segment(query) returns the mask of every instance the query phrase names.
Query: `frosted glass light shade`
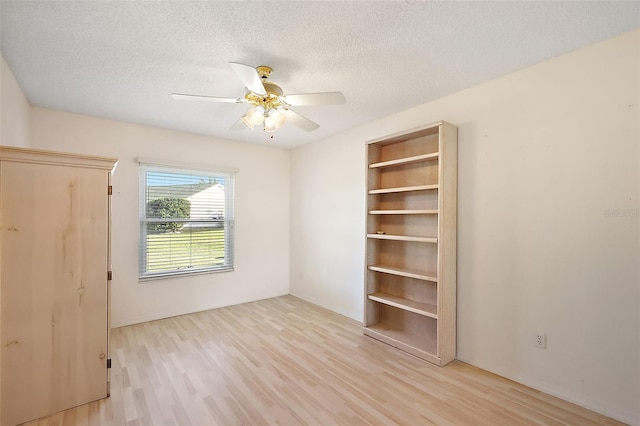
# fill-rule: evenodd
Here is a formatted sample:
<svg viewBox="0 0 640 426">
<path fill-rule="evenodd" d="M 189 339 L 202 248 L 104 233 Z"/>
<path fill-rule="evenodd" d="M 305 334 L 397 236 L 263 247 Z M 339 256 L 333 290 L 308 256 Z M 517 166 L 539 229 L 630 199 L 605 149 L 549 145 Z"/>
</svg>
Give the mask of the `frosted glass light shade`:
<svg viewBox="0 0 640 426">
<path fill-rule="evenodd" d="M 264 108 L 261 106 L 257 106 L 248 110 L 247 112 L 241 119 L 246 126 L 253 130 L 254 126 L 262 124 L 264 120 Z"/>
<path fill-rule="evenodd" d="M 267 132 L 272 132 L 278 129 L 276 127 L 275 124 L 275 120 L 268 115 L 265 115 L 264 122 L 264 131 Z"/>
<path fill-rule="evenodd" d="M 285 125 L 287 121 L 287 117 L 285 113 L 281 111 L 274 109 L 273 109 L 269 111 L 269 117 L 273 120 L 275 129 L 278 129 Z"/>
</svg>

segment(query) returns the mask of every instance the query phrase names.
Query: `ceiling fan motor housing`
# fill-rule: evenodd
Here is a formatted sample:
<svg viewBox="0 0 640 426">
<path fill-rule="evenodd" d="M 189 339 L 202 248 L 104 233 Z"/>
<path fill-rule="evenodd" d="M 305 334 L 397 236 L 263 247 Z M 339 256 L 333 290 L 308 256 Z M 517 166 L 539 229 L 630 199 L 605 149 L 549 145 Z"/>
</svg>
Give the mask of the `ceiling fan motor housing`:
<svg viewBox="0 0 640 426">
<path fill-rule="evenodd" d="M 284 104 L 280 100 L 280 96 L 282 96 L 284 92 L 277 84 L 265 81 L 271 76 L 272 68 L 262 65 L 257 67 L 256 68 L 257 72 L 261 79 L 267 95 L 258 95 L 251 92 L 248 92 L 245 97 L 248 103 L 255 106 L 262 106 L 266 112 L 271 109 L 276 109 L 285 108 Z"/>
</svg>

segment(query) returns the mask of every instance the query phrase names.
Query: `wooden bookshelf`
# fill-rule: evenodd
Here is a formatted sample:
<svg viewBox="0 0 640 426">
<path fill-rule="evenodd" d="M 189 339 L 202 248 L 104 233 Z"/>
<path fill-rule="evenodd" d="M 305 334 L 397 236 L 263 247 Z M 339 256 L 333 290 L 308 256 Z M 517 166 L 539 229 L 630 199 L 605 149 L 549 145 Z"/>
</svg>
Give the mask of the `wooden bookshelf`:
<svg viewBox="0 0 640 426">
<path fill-rule="evenodd" d="M 445 121 L 367 142 L 367 212 L 365 292 L 365 334 L 438 365 L 445 365 L 456 357 L 456 254 L 457 128 Z"/>
</svg>

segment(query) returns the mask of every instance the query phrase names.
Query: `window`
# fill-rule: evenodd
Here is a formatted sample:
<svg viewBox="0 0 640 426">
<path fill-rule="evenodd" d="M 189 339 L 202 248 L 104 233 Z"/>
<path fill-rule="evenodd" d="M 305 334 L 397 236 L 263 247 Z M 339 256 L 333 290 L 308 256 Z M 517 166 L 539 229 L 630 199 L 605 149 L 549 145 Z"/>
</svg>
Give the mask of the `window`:
<svg viewBox="0 0 640 426">
<path fill-rule="evenodd" d="M 233 271 L 234 183 L 234 173 L 226 172 L 204 171 L 145 164 L 141 164 L 140 171 L 140 251 L 139 262 L 141 279 L 195 273 L 225 271 Z"/>
</svg>

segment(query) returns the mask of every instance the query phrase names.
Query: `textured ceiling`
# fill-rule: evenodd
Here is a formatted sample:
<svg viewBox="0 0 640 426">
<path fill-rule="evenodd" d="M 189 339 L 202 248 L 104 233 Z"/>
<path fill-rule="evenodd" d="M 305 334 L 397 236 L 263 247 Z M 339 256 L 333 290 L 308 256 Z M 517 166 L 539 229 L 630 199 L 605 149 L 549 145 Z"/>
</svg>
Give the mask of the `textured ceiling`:
<svg viewBox="0 0 640 426">
<path fill-rule="evenodd" d="M 230 139 L 295 147 L 438 98 L 612 36 L 640 27 L 640 2 L 314 2 L 272 2 L 22 1 L 0 1 L 1 52 L 32 105 Z M 276 132 L 272 141 L 263 131 L 228 130 L 248 107 L 242 104 L 175 101 L 169 95 L 174 92 L 237 98 L 244 95 L 243 85 L 227 63 L 231 61 L 273 67 L 272 81 L 280 84 L 286 93 L 342 91 L 347 99 L 346 105 L 297 107 L 296 111 L 321 125 L 319 129 L 309 134 L 289 124 Z"/>
</svg>

